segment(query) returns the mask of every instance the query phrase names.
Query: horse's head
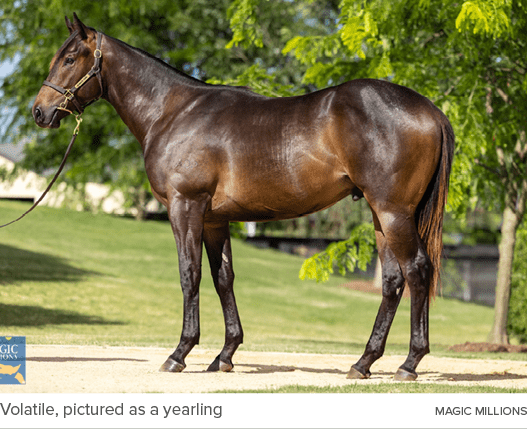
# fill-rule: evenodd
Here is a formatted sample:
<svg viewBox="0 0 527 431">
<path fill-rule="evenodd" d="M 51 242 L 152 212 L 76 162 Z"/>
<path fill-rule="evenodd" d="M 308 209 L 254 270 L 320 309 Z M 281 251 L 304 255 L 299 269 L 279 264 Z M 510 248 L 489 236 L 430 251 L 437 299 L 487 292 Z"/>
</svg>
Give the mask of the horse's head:
<svg viewBox="0 0 527 431">
<path fill-rule="evenodd" d="M 100 49 L 102 35 L 94 30 L 85 26 L 74 13 L 74 20 L 73 24 L 66 16 L 66 24 L 70 32 L 70 36 L 56 53 L 51 62 L 49 75 L 37 96 L 32 110 L 34 118 L 38 126 L 46 128 L 59 128 L 61 120 L 75 110 L 82 113 L 84 107 L 96 100 L 102 95 L 103 90 L 100 70 L 102 53 Z M 95 75 L 98 79 L 89 79 Z"/>
</svg>

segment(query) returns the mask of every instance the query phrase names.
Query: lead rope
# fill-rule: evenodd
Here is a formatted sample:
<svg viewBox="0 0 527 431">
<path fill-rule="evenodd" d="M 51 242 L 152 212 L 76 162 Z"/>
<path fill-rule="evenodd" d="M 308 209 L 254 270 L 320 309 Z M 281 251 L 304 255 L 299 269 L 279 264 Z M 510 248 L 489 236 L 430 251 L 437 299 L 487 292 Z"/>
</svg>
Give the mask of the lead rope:
<svg viewBox="0 0 527 431">
<path fill-rule="evenodd" d="M 69 154 L 79 132 L 81 122 L 82 122 L 81 114 L 75 116 L 77 123 L 75 128 L 70 142 L 68 146 L 62 161 L 58 169 L 53 178 L 45 190 L 37 201 L 33 204 L 29 210 L 28 210 L 18 218 L 6 224 L 0 226 L 2 228 L 10 225 L 20 220 L 37 207 L 37 206 L 44 198 L 55 182 L 59 176 L 63 169 Z M 71 110 L 61 107 L 57 108 L 57 109 L 66 111 L 72 114 Z"/>
</svg>

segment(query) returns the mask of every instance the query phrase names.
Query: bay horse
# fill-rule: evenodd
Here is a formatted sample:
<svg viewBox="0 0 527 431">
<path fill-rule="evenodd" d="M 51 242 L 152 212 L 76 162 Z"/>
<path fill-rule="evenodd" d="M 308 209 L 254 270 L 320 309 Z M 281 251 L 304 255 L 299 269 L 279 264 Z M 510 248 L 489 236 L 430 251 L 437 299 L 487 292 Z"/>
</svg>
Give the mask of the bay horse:
<svg viewBox="0 0 527 431">
<path fill-rule="evenodd" d="M 208 371 L 230 371 L 233 367 L 232 357 L 244 338 L 233 290 L 234 277 L 229 228 L 230 221 L 265 221 L 295 218 L 327 208 L 348 195 L 366 199 L 371 208 L 382 267 L 382 300 L 371 336 L 361 357 L 348 373 L 348 378 L 368 378 L 373 362 L 382 356 L 391 324 L 406 284 L 411 293 L 411 337 L 408 357 L 395 374 L 397 380 L 415 380 L 417 364 L 429 350 L 428 320 L 429 302 L 439 278 L 443 218 L 454 148 L 454 133 L 446 116 L 427 98 L 410 89 L 380 80 L 360 79 L 302 96 L 275 98 L 261 96 L 245 88 L 207 84 L 186 75 L 147 53 L 86 26 L 74 14 L 74 21 L 66 20 L 70 35 L 51 61 L 49 76 L 37 95 L 32 111 L 37 126 L 57 129 L 62 119 L 76 110 L 81 113 L 86 106 L 102 97 L 112 105 L 141 145 L 153 195 L 166 207 L 177 246 L 181 286 L 184 298 L 182 332 L 178 346 L 159 371 L 180 372 L 185 368 L 185 358 L 199 341 L 199 293 L 203 242 L 209 258 L 213 281 L 221 302 L 225 324 L 225 345 L 209 367 Z"/>
</svg>

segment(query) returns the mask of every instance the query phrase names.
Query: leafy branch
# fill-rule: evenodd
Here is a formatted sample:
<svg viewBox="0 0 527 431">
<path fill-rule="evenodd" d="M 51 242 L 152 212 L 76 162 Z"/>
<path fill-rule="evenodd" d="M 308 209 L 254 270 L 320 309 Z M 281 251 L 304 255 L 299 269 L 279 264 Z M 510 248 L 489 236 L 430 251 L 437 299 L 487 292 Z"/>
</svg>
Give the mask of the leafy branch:
<svg viewBox="0 0 527 431">
<path fill-rule="evenodd" d="M 230 20 L 230 26 L 233 32 L 233 36 L 231 40 L 225 47 L 229 49 L 242 43 L 242 45 L 246 48 L 253 44 L 259 48 L 263 47 L 262 36 L 262 30 L 256 27 L 257 17 L 257 8 L 259 1 L 257 0 L 235 0 L 229 8 L 228 11 L 228 16 Z"/>
<path fill-rule="evenodd" d="M 324 282 L 328 280 L 330 275 L 333 274 L 335 265 L 338 269 L 340 274 L 344 276 L 347 271 L 353 272 L 357 267 L 365 272 L 368 263 L 372 260 L 376 242 L 374 229 L 372 223 L 363 223 L 353 229 L 350 236 L 347 240 L 333 243 L 328 246 L 325 251 L 315 254 L 310 258 L 306 259 L 301 268 L 299 275 L 300 279 L 305 280 L 306 278 Z"/>
</svg>

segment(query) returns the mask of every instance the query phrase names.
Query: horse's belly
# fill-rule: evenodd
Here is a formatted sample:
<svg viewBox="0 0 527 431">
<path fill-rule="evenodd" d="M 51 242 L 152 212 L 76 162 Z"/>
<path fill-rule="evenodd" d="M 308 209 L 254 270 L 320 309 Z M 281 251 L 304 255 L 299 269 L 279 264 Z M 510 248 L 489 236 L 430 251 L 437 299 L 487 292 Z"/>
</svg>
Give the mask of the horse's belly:
<svg viewBox="0 0 527 431">
<path fill-rule="evenodd" d="M 301 187 L 292 183 L 277 182 L 270 180 L 257 184 L 239 184 L 230 188 L 218 190 L 212 201 L 211 209 L 205 219 L 216 220 L 243 221 L 266 221 L 297 218 L 326 208 L 334 204 L 351 193 L 353 186 L 349 178 L 342 176 L 332 181 L 322 180 Z"/>
</svg>

